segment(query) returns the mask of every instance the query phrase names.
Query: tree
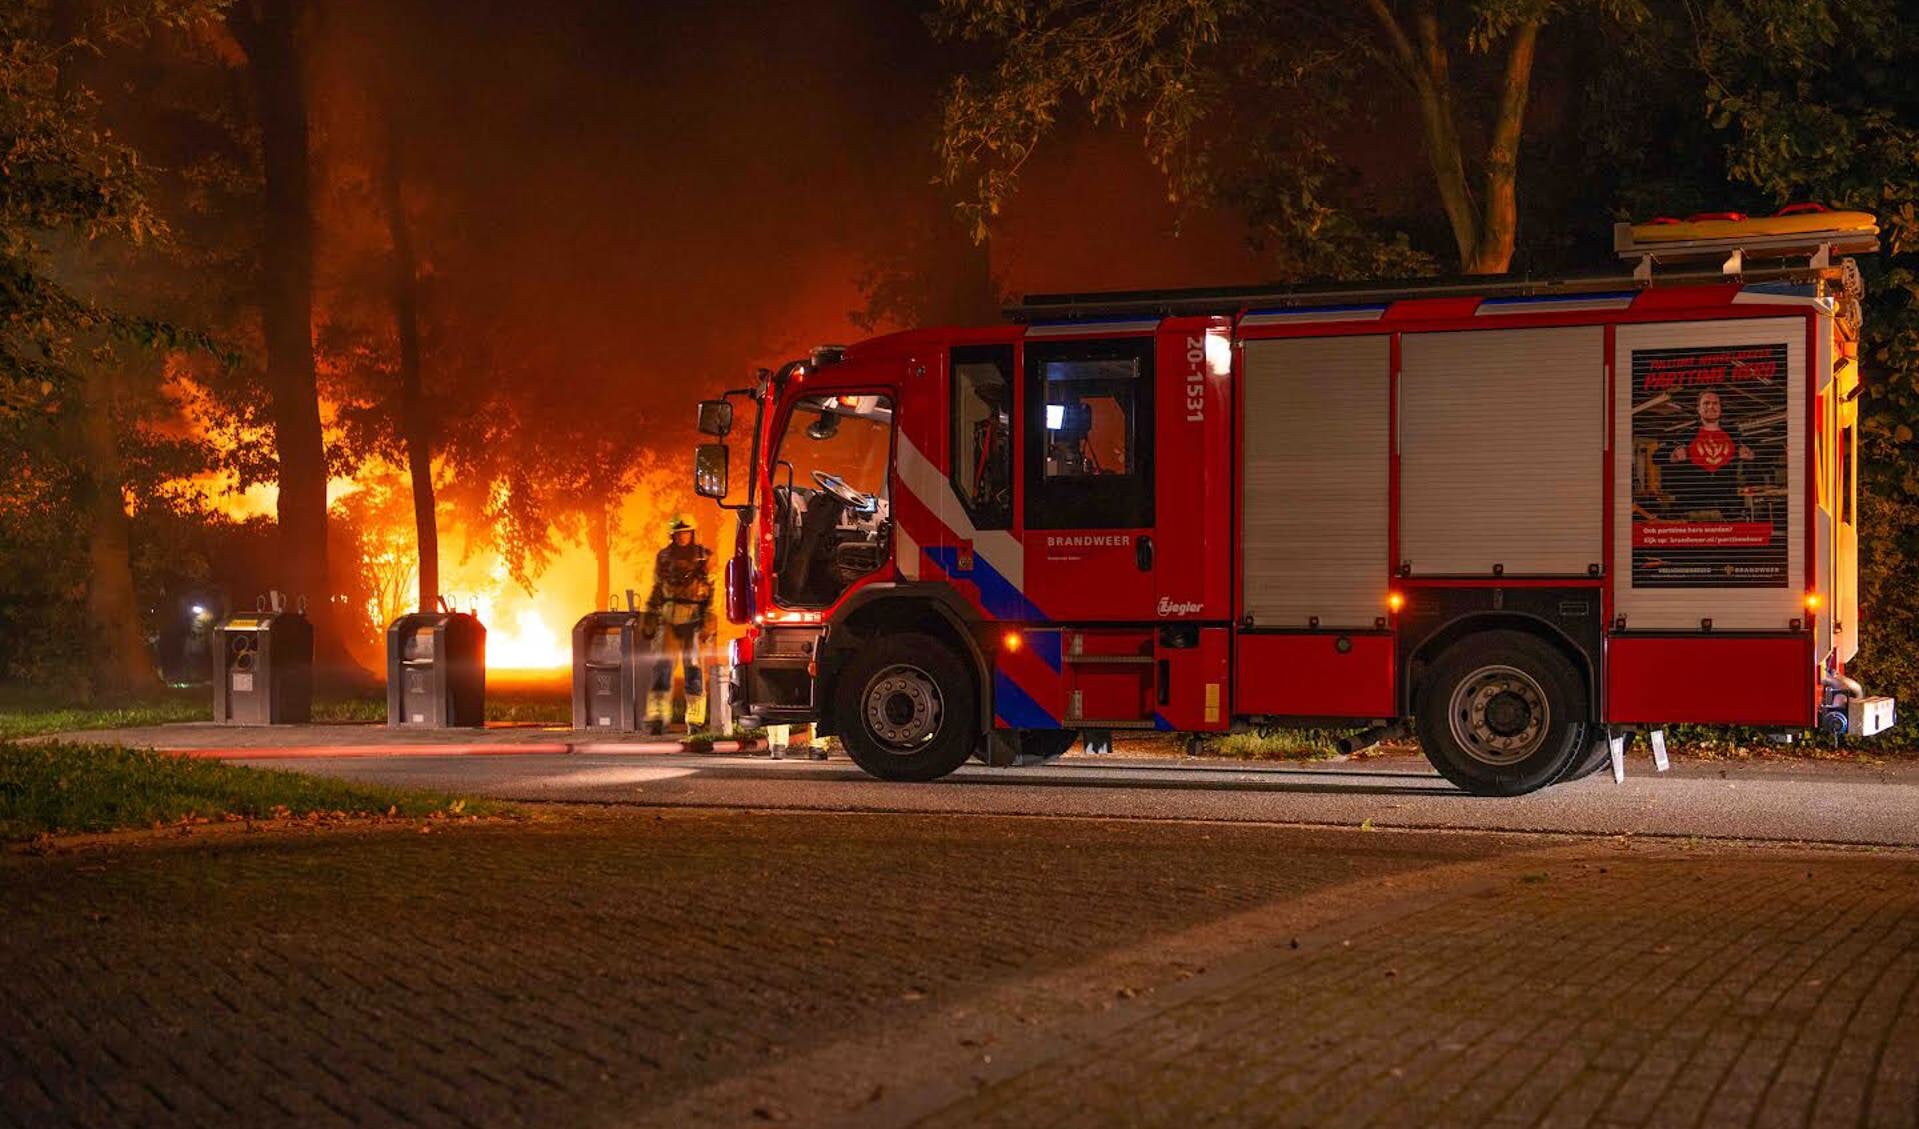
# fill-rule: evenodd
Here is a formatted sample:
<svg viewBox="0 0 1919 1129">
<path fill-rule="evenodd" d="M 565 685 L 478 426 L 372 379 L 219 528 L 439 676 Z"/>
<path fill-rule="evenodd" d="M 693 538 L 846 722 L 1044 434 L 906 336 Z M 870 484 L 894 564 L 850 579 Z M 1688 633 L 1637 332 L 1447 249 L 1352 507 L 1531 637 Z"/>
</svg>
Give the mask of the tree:
<svg viewBox="0 0 1919 1129">
<path fill-rule="evenodd" d="M 1095 122 L 1139 126 L 1151 161 L 1167 174 L 1173 199 L 1220 199 L 1244 207 L 1292 273 L 1357 276 L 1422 269 L 1424 259 L 1399 236 L 1381 234 L 1364 198 L 1348 190 L 1339 135 L 1361 115 L 1354 108 L 1385 79 L 1409 98 L 1431 186 L 1451 233 L 1457 264 L 1466 273 L 1505 272 L 1517 241 L 1519 156 L 1541 31 L 1569 5 L 1558 0 L 1481 0 L 1446 13 L 1435 0 L 1302 0 L 1265 4 L 1242 0 L 1131 0 L 1093 5 L 1071 0 L 942 0 L 934 29 L 947 38 L 998 45 L 1001 53 L 987 74 L 956 79 L 947 96 L 940 152 L 948 182 L 972 181 L 965 213 L 979 236 L 1011 194 L 1021 169 L 1069 108 L 1082 107 Z M 1594 6 L 1617 18 L 1638 18 L 1640 0 L 1598 0 Z"/>
<path fill-rule="evenodd" d="M 676 499 L 684 495 L 684 475 L 664 465 L 654 453 L 633 443 L 625 433 L 599 430 L 577 438 L 569 445 L 575 457 L 548 483 L 556 516 L 555 531 L 586 544 L 595 557 L 595 608 L 610 608 L 612 551 L 623 533 L 650 535 L 654 530 L 623 530 L 620 515 L 628 499 L 636 493 L 644 495 L 647 511 L 656 514 L 671 509 Z"/>
<path fill-rule="evenodd" d="M 381 178 L 381 197 L 392 245 L 391 302 L 397 338 L 399 375 L 398 422 L 410 481 L 417 553 L 418 609 L 426 611 L 436 608 L 439 594 L 439 553 L 432 460 L 432 430 L 422 376 L 419 268 L 402 188 L 404 147 L 400 139 L 398 119 L 389 111 L 385 162 Z"/>
<path fill-rule="evenodd" d="M 266 360 L 266 386 L 277 464 L 277 514 L 282 542 L 282 583 L 288 592 L 307 597 L 316 632 L 316 661 L 329 668 L 342 665 L 328 565 L 327 504 L 328 467 L 319 411 L 318 381 L 313 348 L 313 220 L 304 21 L 307 15 L 305 0 L 239 0 L 228 12 L 227 25 L 246 56 L 260 141 L 263 202 L 260 244 L 260 309 Z"/>
<path fill-rule="evenodd" d="M 1695 12 L 1696 61 L 1713 121 L 1726 138 L 1729 175 L 1776 204 L 1809 200 L 1873 212 L 1882 226 L 1883 253 L 1863 261 L 1867 296 L 1861 353 L 1866 380 L 1861 415 L 1866 452 L 1861 505 L 1861 656 L 1867 677 L 1907 699 L 1919 693 L 1919 615 L 1910 604 L 1910 577 L 1919 557 L 1919 330 L 1919 82 L 1919 29 L 1900 0 L 1715 0 Z"/>
<path fill-rule="evenodd" d="M 214 3 L 164 0 L 96 9 L 74 0 L 11 5 L 0 13 L 0 122 L 0 388 L 0 437 L 15 455 L 7 461 L 25 498 L 64 499 L 66 511 L 81 517 L 87 664 L 94 696 L 113 700 L 158 686 L 143 638 L 133 576 L 123 454 L 128 371 L 141 350 L 195 343 L 192 334 L 101 300 L 111 289 L 95 276 L 116 255 L 163 243 L 169 231 L 148 197 L 150 181 L 139 153 L 101 122 L 101 101 L 82 73 L 105 46 L 140 41 L 156 29 L 189 27 L 215 11 Z M 28 505 L 5 515 L 27 521 L 47 514 Z M 49 548 L 65 540 L 49 529 Z"/>
</svg>

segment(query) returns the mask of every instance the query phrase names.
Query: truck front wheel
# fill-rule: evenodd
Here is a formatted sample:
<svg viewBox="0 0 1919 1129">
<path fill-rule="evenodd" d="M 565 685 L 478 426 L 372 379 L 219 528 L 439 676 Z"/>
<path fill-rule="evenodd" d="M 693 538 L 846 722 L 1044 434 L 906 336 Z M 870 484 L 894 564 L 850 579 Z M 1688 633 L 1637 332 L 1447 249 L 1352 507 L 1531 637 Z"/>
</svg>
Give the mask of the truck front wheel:
<svg viewBox="0 0 1919 1129">
<path fill-rule="evenodd" d="M 1416 729 L 1424 752 L 1440 774 L 1462 789 L 1478 795 L 1511 796 L 1533 791 L 1558 781 L 1587 750 L 1587 692 L 1577 669 L 1559 650 L 1535 636 L 1509 631 L 1493 631 L 1465 638 L 1442 653 L 1423 682 L 1415 706 Z"/>
<path fill-rule="evenodd" d="M 847 753 L 863 770 L 878 778 L 896 781 L 929 781 L 949 774 L 968 760 L 977 739 L 977 706 L 972 681 L 963 663 L 946 644 L 930 636 L 910 633 L 883 637 L 858 652 L 840 672 L 835 690 L 835 713 Z"/>
</svg>

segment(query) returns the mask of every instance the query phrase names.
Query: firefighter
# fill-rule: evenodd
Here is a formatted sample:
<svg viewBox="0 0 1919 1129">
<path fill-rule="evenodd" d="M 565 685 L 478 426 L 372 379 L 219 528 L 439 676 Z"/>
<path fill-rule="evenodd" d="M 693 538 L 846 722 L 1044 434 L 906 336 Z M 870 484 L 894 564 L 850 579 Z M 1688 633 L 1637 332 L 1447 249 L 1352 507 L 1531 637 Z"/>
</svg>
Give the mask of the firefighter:
<svg viewBox="0 0 1919 1129">
<path fill-rule="evenodd" d="M 684 673 L 688 732 L 705 729 L 706 713 L 699 644 L 717 634 L 717 619 L 711 608 L 712 585 L 709 549 L 698 543 L 691 519 L 682 513 L 669 524 L 669 542 L 657 555 L 653 582 L 642 621 L 642 634 L 655 644 L 655 662 L 646 712 L 648 733 L 661 734 L 669 720 L 674 659 L 679 657 Z"/>
</svg>

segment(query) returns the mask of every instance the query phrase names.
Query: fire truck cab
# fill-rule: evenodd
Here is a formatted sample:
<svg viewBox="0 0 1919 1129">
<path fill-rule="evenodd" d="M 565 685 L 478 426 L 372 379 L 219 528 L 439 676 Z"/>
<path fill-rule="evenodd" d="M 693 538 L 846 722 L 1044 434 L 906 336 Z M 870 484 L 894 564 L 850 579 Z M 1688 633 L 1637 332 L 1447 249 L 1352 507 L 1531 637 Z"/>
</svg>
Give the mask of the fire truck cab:
<svg viewBox="0 0 1919 1129">
<path fill-rule="evenodd" d="M 1028 297 L 1001 327 L 914 330 L 815 352 L 703 406 L 696 489 L 738 512 L 738 537 L 724 577 L 728 618 L 749 628 L 730 648 L 733 712 L 747 724 L 814 723 L 879 778 L 933 780 L 975 757 L 996 766 L 1059 755 L 1077 738 L 1133 729 L 1202 734 L 1252 726 L 1354 727 L 1362 744 L 1411 728 L 1442 775 L 1474 794 L 1516 795 L 1606 765 L 1611 738 L 1677 721 L 1870 734 L 1892 724 L 1892 701 L 1868 696 L 1843 670 L 1857 649 L 1858 271 L 1833 253 L 1874 249 L 1870 217 L 1819 211 L 1756 221 L 1721 217 L 1620 229 L 1632 275 L 1551 281 L 1483 280 L 1388 289 L 1192 291 Z M 730 498 L 728 437 L 736 403 L 753 407 L 743 495 Z M 1658 269 L 1705 255 L 1718 269 L 1669 276 Z"/>
</svg>

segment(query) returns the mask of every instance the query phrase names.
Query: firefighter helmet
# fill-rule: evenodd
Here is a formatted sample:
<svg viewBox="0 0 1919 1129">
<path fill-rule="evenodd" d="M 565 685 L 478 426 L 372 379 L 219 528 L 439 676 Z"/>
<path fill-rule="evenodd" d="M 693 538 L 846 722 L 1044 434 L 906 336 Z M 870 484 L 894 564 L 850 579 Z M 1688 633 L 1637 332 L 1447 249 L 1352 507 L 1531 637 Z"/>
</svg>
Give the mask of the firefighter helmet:
<svg viewBox="0 0 1919 1129">
<path fill-rule="evenodd" d="M 689 515 L 682 513 L 674 516 L 669 523 L 668 530 L 669 534 L 677 533 L 683 531 L 694 531 L 695 527 Z"/>
</svg>

